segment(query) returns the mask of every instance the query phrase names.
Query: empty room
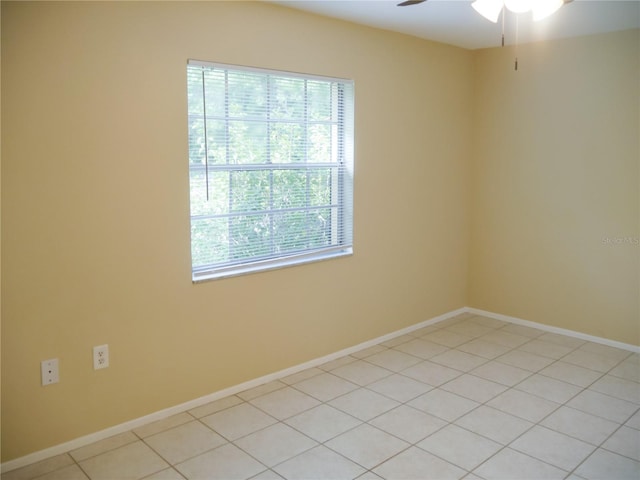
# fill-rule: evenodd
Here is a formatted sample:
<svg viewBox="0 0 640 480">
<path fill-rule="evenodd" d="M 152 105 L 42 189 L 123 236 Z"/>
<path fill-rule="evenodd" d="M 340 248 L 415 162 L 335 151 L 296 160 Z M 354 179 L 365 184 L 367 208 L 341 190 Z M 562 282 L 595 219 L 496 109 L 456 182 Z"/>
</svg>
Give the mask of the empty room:
<svg viewBox="0 0 640 480">
<path fill-rule="evenodd" d="M 1 475 L 3 480 L 240 479 L 636 479 L 640 477 L 640 1 L 546 0 L 526 9 L 522 0 L 430 0 L 399 7 L 395 1 L 1 1 Z"/>
</svg>

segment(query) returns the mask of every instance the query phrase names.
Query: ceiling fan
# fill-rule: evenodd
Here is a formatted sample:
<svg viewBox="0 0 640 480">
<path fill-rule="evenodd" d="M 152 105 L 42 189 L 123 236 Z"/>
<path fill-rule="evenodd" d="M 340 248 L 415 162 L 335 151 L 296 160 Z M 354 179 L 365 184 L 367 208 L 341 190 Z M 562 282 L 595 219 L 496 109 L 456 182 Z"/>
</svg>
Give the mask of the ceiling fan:
<svg viewBox="0 0 640 480">
<path fill-rule="evenodd" d="M 524 13 L 532 11 L 534 20 L 539 20 L 552 14 L 565 4 L 572 2 L 574 0 L 475 0 L 472 4 L 473 8 L 484 17 L 493 22 L 496 23 L 501 12 L 505 8 L 515 13 Z M 406 0 L 396 5 L 401 7 L 414 5 L 426 2 L 428 0 Z"/>
<path fill-rule="evenodd" d="M 517 14 L 522 13 L 532 12 L 534 21 L 540 20 L 552 14 L 564 5 L 574 0 L 474 0 L 471 5 L 480 15 L 496 24 L 500 16 L 505 9 Z M 414 5 L 426 2 L 428 0 L 406 0 L 396 5 L 402 7 Z M 505 42 L 505 16 L 503 13 L 502 20 L 502 45 L 504 48 Z M 518 70 L 518 59 L 516 54 L 514 66 L 516 71 Z M 517 44 L 517 18 L 516 16 L 516 46 Z"/>
<path fill-rule="evenodd" d="M 396 6 L 409 6 L 422 3 L 428 0 L 407 0 L 405 1 L 400 3 Z"/>
</svg>

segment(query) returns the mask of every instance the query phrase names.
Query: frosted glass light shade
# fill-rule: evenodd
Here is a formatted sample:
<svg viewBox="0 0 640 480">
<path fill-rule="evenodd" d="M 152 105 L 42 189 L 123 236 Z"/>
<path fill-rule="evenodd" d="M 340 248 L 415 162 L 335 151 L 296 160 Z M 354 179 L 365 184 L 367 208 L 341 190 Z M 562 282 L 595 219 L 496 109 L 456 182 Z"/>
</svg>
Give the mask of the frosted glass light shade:
<svg viewBox="0 0 640 480">
<path fill-rule="evenodd" d="M 527 0 L 504 0 L 504 5 L 505 3 L 506 8 L 515 13 L 525 13 L 531 10 L 533 3 L 537 3 L 535 1 Z"/>
<path fill-rule="evenodd" d="M 532 9 L 533 15 L 533 20 L 537 21 L 547 17 L 554 13 L 564 4 L 564 0 L 539 0 L 533 3 Z"/>
<path fill-rule="evenodd" d="M 481 15 L 494 23 L 496 23 L 503 8 L 504 3 L 503 0 L 476 0 L 472 3 L 472 7 Z"/>
<path fill-rule="evenodd" d="M 503 7 L 514 13 L 524 13 L 532 11 L 534 21 L 540 20 L 552 14 L 556 11 L 564 4 L 564 0 L 476 0 L 472 3 L 472 7 L 481 15 L 492 22 L 496 23 L 499 17 Z"/>
</svg>

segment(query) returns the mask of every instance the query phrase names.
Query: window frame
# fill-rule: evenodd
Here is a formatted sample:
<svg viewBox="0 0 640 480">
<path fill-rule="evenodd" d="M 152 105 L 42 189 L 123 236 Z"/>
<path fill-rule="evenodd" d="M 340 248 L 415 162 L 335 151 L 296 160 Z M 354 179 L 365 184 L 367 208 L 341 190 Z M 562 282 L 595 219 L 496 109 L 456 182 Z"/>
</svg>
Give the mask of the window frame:
<svg viewBox="0 0 640 480">
<path fill-rule="evenodd" d="M 206 218 L 239 216 L 248 212 L 235 213 L 231 211 L 220 215 L 194 215 L 192 173 L 197 170 L 206 169 L 206 187 L 208 196 L 209 182 L 209 150 L 205 145 L 204 166 L 192 163 L 191 154 L 191 122 L 195 115 L 188 106 L 187 111 L 189 134 L 189 167 L 192 281 L 196 283 L 204 281 L 264 271 L 353 255 L 353 221 L 354 155 L 355 94 L 353 81 L 340 78 L 209 62 L 189 59 L 187 63 L 187 78 L 192 67 L 230 72 L 247 72 L 264 76 L 267 80 L 268 97 L 272 93 L 270 77 L 305 80 L 304 104 L 306 109 L 309 102 L 309 94 L 306 89 L 306 81 L 325 82 L 339 93 L 331 101 L 331 109 L 337 109 L 336 120 L 330 123 L 338 126 L 336 138 L 331 137 L 332 149 L 336 147 L 335 162 L 318 164 L 308 161 L 306 155 L 304 162 L 288 163 L 272 162 L 270 147 L 266 163 L 230 163 L 228 157 L 225 164 L 216 164 L 214 170 L 221 172 L 228 172 L 230 180 L 232 172 L 240 172 L 264 170 L 271 173 L 278 170 L 301 170 L 307 175 L 315 169 L 328 169 L 331 179 L 335 173 L 336 179 L 330 181 L 330 205 L 315 206 L 315 210 L 322 208 L 336 209 L 336 218 L 331 219 L 330 244 L 276 254 L 272 248 L 268 255 L 258 256 L 237 260 L 228 259 L 223 262 L 195 265 L 194 241 L 194 222 Z M 207 123 L 212 117 L 207 112 L 207 96 L 204 91 L 205 80 L 203 73 L 202 116 L 206 144 L 207 140 Z M 274 222 L 274 216 L 280 213 L 275 207 L 261 211 Z M 306 129 L 314 123 L 305 115 L 301 125 Z M 314 211 L 314 207 L 309 205 L 296 209 L 309 214 Z M 268 131 L 276 121 L 267 117 L 264 121 Z M 224 121 L 229 122 L 234 118 L 225 111 Z M 230 134 L 226 128 L 225 142 L 230 143 Z M 304 147 L 306 153 L 310 145 L 305 140 Z M 233 193 L 228 193 L 226 198 L 231 199 Z M 225 97 L 230 94 L 225 86 Z M 304 194 L 309 195 L 308 184 Z M 187 84 L 187 93 L 192 88 Z M 333 195 L 337 196 L 334 206 Z M 271 145 L 271 140 L 267 139 L 267 144 Z M 270 190 L 270 196 L 275 194 Z"/>
</svg>

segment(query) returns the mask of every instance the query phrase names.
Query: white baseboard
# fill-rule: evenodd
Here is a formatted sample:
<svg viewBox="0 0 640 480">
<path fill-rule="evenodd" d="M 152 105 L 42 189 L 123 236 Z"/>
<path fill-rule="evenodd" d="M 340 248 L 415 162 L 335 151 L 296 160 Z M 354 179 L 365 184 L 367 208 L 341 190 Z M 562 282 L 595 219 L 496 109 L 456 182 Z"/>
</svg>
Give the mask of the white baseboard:
<svg viewBox="0 0 640 480">
<path fill-rule="evenodd" d="M 492 318 L 523 326 L 534 328 L 548 332 L 555 333 L 605 345 L 633 352 L 640 353 L 640 346 L 624 343 L 575 331 L 552 326 L 539 323 L 483 310 L 469 307 L 466 307 L 462 310 L 465 312 Z"/>
<path fill-rule="evenodd" d="M 319 358 L 233 386 L 213 393 L 118 425 L 42 450 L 0 464 L 0 472 L 5 473 L 79 448 L 110 437 L 122 433 L 135 429 L 152 422 L 199 407 L 211 402 L 299 372 L 311 368 L 316 367 L 328 362 L 390 340 L 394 338 L 433 324 L 440 322 L 468 311 L 465 307 L 438 316 L 422 322 Z"/>
<path fill-rule="evenodd" d="M 211 402 L 299 372 L 357 352 L 427 326 L 435 324 L 464 313 L 479 315 L 515 324 L 551 332 L 634 352 L 640 353 L 640 346 L 628 344 L 582 333 L 470 307 L 464 307 L 416 324 L 319 358 L 230 387 L 196 399 L 75 439 L 4 463 L 0 465 L 0 472 L 5 473 L 79 448 L 109 437 L 135 429 L 152 422 L 199 407 Z"/>
</svg>

